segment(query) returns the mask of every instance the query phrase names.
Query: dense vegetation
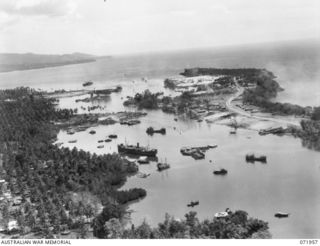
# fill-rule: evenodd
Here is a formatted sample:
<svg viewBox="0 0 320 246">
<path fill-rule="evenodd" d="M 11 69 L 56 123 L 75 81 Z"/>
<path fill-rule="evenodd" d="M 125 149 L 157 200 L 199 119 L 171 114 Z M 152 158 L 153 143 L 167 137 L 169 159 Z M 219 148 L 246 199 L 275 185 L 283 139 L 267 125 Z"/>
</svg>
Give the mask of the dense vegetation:
<svg viewBox="0 0 320 246">
<path fill-rule="evenodd" d="M 91 221 L 99 211 L 99 206 L 104 205 L 112 201 L 115 207 L 120 207 L 127 202 L 146 196 L 145 190 L 139 189 L 134 189 L 127 191 L 118 191 L 117 188 L 126 181 L 127 176 L 137 171 L 137 166 L 123 159 L 118 154 L 98 155 L 76 149 L 60 148 L 52 144 L 56 136 L 58 130 L 52 122 L 59 120 L 69 119 L 73 115 L 73 110 L 56 110 L 53 100 L 44 98 L 42 94 L 28 88 L 20 88 L 13 90 L 0 91 L 0 152 L 3 160 L 0 172 L 0 179 L 5 179 L 11 197 L 1 201 L 1 223 L 5 226 L 12 220 L 17 220 L 21 232 L 42 232 L 44 236 L 52 237 L 52 233 L 58 233 L 62 230 L 80 228 L 84 221 Z M 19 202 L 15 203 L 18 198 Z"/>
<path fill-rule="evenodd" d="M 278 92 L 282 90 L 278 83 L 270 77 L 262 75 L 264 76 L 257 77 L 253 79 L 247 78 L 249 81 L 253 81 L 256 85 L 255 87 L 250 89 L 246 89 L 243 95 L 243 102 L 246 103 L 258 106 L 264 109 L 268 112 L 283 114 L 288 115 L 310 115 L 310 107 L 302 107 L 298 105 L 287 103 L 272 102 L 271 99 L 275 98 Z"/>
<path fill-rule="evenodd" d="M 142 93 L 138 93 L 132 98 L 131 98 L 124 102 L 124 104 L 125 106 L 134 105 L 138 107 L 140 109 L 157 109 L 159 105 L 158 106 L 159 101 L 158 97 L 159 97 L 161 93 L 152 93 L 148 90 L 146 90 Z"/>
<path fill-rule="evenodd" d="M 310 120 L 302 120 L 301 123 L 301 129 L 294 129 L 293 133 L 298 137 L 302 138 L 302 143 L 304 147 L 315 150 L 320 151 L 320 121 Z"/>
<path fill-rule="evenodd" d="M 219 76 L 217 75 L 237 76 L 241 76 L 253 78 L 254 77 L 258 77 L 262 75 L 260 74 L 263 74 L 268 77 L 272 78 L 276 77 L 271 72 L 264 69 L 248 68 L 237 68 L 233 69 L 221 68 L 189 68 L 191 69 L 186 69 L 180 74 L 187 77 L 190 77 L 204 75 Z"/>
<path fill-rule="evenodd" d="M 196 217 L 196 212 L 190 212 L 185 215 L 185 219 L 176 219 L 166 214 L 164 222 L 159 223 L 157 227 L 153 228 L 146 222 L 144 222 L 138 226 L 133 226 L 129 229 L 124 227 L 122 221 L 117 218 L 121 212 L 115 206 L 110 206 L 104 210 L 95 222 L 95 228 L 96 236 L 100 238 L 105 238 L 154 239 L 177 238 L 200 238 L 223 239 L 267 238 L 271 238 L 271 235 L 268 230 L 268 223 L 258 219 L 248 218 L 248 214 L 243 211 L 239 211 L 231 212 L 226 218 L 215 218 L 210 220 L 208 219 L 201 221 Z"/>
<path fill-rule="evenodd" d="M 314 107 L 313 110 L 311 117 L 311 119 L 316 121 L 320 121 L 320 107 Z"/>
<path fill-rule="evenodd" d="M 312 110 L 310 107 L 301 107 L 301 106 L 288 103 L 284 103 L 272 102 L 272 99 L 276 97 L 278 92 L 282 90 L 278 83 L 274 79 L 275 77 L 273 73 L 265 69 L 246 68 L 232 69 L 208 68 L 193 68 L 187 69 L 181 74 L 188 77 L 193 76 L 206 75 L 210 75 L 214 76 L 219 75 L 223 75 L 236 77 L 239 85 L 246 87 L 249 86 L 253 86 L 253 88 L 247 88 L 243 95 L 243 99 L 244 103 L 251 104 L 262 108 L 269 112 L 282 114 L 289 115 L 310 115 Z"/>
</svg>

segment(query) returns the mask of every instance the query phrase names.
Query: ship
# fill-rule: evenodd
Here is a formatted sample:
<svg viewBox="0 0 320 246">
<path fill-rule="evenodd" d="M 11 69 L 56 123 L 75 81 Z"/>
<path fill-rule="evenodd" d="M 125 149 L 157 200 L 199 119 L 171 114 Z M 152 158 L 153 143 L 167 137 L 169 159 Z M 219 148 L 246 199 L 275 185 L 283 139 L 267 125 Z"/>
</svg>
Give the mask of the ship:
<svg viewBox="0 0 320 246">
<path fill-rule="evenodd" d="M 277 214 L 276 212 L 274 216 L 278 218 L 284 218 L 289 217 L 289 213 L 277 212 Z"/>
<path fill-rule="evenodd" d="M 163 128 L 157 130 L 152 127 L 148 127 L 146 131 L 147 134 L 149 135 L 153 135 L 155 133 L 159 133 L 163 135 L 166 134 L 166 130 L 167 129 Z"/>
<path fill-rule="evenodd" d="M 170 165 L 166 163 L 158 163 L 157 165 L 158 171 L 162 171 L 166 169 L 169 169 L 170 167 Z"/>
<path fill-rule="evenodd" d="M 192 201 L 188 204 L 186 205 L 189 207 L 193 207 L 199 205 L 199 201 Z"/>
<path fill-rule="evenodd" d="M 121 91 L 122 89 L 122 87 L 120 86 L 116 86 L 116 87 L 108 89 L 97 89 L 93 91 L 95 94 L 100 95 L 100 94 L 105 95 L 110 95 L 112 93 L 116 93 Z"/>
<path fill-rule="evenodd" d="M 85 87 L 90 86 L 94 83 L 91 81 L 87 81 L 82 84 L 84 88 Z"/>
<path fill-rule="evenodd" d="M 136 155 L 145 156 L 155 157 L 157 154 L 157 149 L 150 149 L 147 147 L 141 147 L 138 142 L 137 145 L 131 145 L 119 144 L 118 147 L 118 151 L 119 153 Z"/>
<path fill-rule="evenodd" d="M 225 175 L 229 172 L 227 170 L 222 168 L 223 169 L 213 171 L 213 174 L 218 175 Z"/>
<path fill-rule="evenodd" d="M 254 163 L 256 161 L 263 162 L 261 163 L 266 163 L 267 161 L 267 157 L 263 155 L 258 157 L 252 154 L 250 155 L 251 154 L 247 154 L 246 157 L 246 162 L 249 162 Z"/>
</svg>

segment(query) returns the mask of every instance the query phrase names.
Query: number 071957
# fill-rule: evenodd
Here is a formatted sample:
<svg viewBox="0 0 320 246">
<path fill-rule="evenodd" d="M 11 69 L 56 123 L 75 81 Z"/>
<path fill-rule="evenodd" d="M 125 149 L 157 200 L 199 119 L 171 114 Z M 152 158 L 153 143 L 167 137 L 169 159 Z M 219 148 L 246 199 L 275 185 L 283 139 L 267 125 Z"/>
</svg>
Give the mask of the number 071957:
<svg viewBox="0 0 320 246">
<path fill-rule="evenodd" d="M 318 244 L 318 240 L 300 240 L 300 244 L 303 245 L 314 245 Z"/>
</svg>

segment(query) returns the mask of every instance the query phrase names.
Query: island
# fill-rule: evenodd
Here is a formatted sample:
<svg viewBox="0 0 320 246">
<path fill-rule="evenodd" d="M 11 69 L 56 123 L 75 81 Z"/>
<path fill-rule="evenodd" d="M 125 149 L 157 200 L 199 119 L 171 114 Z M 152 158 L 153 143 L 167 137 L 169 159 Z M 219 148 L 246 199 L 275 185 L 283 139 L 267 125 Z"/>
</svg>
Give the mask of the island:
<svg viewBox="0 0 320 246">
<path fill-rule="evenodd" d="M 22 54 L 12 53 L 2 53 L 0 56 L 0 72 L 8 72 L 20 70 L 40 69 L 41 68 L 61 66 L 76 64 L 82 63 L 95 62 L 98 57 L 92 55 L 80 53 L 76 53 L 60 55 L 35 54 L 31 53 Z"/>
</svg>

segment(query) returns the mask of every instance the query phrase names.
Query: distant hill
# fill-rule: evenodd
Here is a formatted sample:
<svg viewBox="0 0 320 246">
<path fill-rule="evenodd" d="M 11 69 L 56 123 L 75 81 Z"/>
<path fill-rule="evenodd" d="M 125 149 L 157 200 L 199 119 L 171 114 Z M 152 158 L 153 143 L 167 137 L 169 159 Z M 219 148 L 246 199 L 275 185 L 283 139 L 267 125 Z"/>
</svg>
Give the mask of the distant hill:
<svg viewBox="0 0 320 246">
<path fill-rule="evenodd" d="M 60 66 L 74 64 L 91 62 L 95 61 L 97 57 L 92 55 L 80 53 L 76 53 L 60 55 L 48 55 L 28 53 L 23 54 L 9 53 L 2 53 L 0 56 L 0 72 L 6 72 L 18 70 L 22 70 L 35 69 L 49 67 Z"/>
</svg>

